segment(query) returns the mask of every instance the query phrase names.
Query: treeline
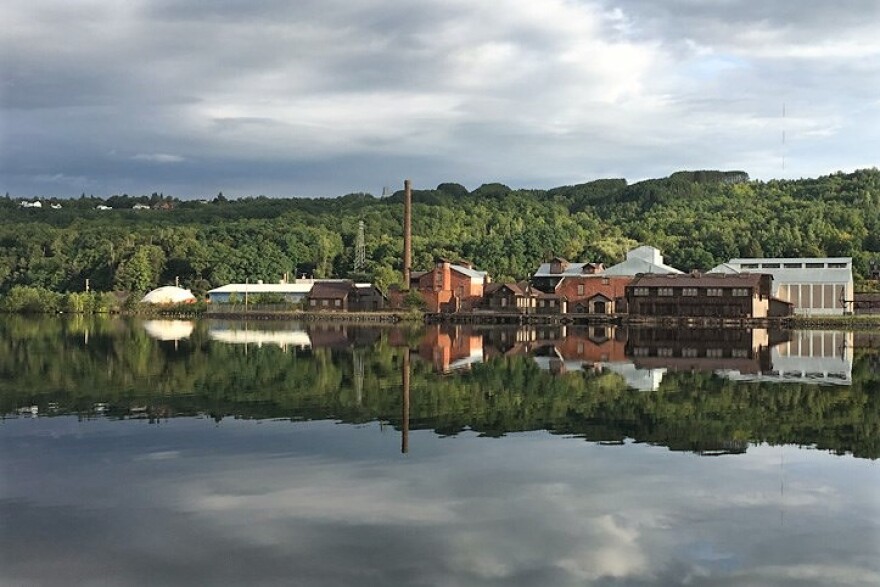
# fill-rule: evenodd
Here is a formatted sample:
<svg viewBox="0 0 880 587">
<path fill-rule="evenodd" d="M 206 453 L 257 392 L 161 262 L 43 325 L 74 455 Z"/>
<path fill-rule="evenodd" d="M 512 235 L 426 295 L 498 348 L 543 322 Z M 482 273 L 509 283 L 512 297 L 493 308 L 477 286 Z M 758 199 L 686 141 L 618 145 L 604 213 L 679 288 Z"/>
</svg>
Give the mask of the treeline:
<svg viewBox="0 0 880 587">
<path fill-rule="evenodd" d="M 374 345 L 357 347 L 350 342 L 318 349 L 286 349 L 270 346 L 234 346 L 210 341 L 204 323 L 198 324 L 189 339 L 177 342 L 156 342 L 137 324 L 120 320 L 80 317 L 70 320 L 9 318 L 0 321 L 0 415 L 36 406 L 39 414 L 95 417 L 97 404 L 108 417 L 168 417 L 207 414 L 218 420 L 226 417 L 312 419 L 330 419 L 353 423 L 381 420 L 401 428 L 403 354 L 416 347 L 418 338 L 411 333 L 376 333 Z M 413 357 L 409 403 L 410 427 L 450 435 L 470 430 L 492 437 L 518 431 L 545 430 L 598 442 L 620 442 L 631 439 L 694 452 L 743 451 L 749 443 L 798 444 L 875 459 L 880 457 L 880 383 L 875 355 L 856 351 L 852 386 L 736 382 L 710 373 L 667 373 L 658 391 L 645 392 L 628 389 L 619 375 L 587 371 L 558 375 L 540 369 L 531 357 L 500 357 L 453 376 L 436 374 L 431 365 Z M 392 346 L 391 341 L 408 340 L 408 346 Z"/>
<path fill-rule="evenodd" d="M 671 264 L 684 270 L 708 268 L 737 256 L 852 256 L 857 279 L 867 276 L 869 261 L 880 258 L 880 172 L 875 168 L 811 179 L 776 181 L 749 181 L 745 172 L 678 172 L 667 178 L 631 184 L 619 178 L 545 190 L 513 190 L 501 184 L 486 184 L 471 191 L 456 183 L 442 183 L 435 189 L 414 191 L 414 268 L 426 270 L 437 256 L 469 260 L 502 281 L 529 276 L 541 261 L 555 254 L 574 260 L 619 262 L 627 250 L 641 242 L 659 247 Z M 331 199 L 257 198 L 226 199 L 220 194 L 209 201 L 183 201 L 160 194 L 42 201 L 62 207 L 23 208 L 15 197 L 0 198 L 0 295 L 18 284 L 60 292 L 84 290 L 86 278 L 94 290 L 140 292 L 176 281 L 200 294 L 214 286 L 247 279 L 273 282 L 285 275 L 370 278 L 382 287 L 399 282 L 402 250 L 402 192 L 383 199 L 357 193 Z M 367 261 L 362 274 L 353 275 L 357 225 L 365 221 Z M 136 202 L 156 207 L 148 210 L 132 210 Z M 96 205 L 112 205 L 113 210 L 96 210 Z"/>
</svg>

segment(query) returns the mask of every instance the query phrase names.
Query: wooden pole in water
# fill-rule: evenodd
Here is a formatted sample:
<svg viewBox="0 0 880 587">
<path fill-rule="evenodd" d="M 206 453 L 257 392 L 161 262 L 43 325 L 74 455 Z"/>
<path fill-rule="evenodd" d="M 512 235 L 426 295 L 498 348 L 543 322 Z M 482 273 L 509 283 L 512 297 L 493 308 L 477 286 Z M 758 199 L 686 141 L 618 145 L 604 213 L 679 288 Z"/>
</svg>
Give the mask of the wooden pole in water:
<svg viewBox="0 0 880 587">
<path fill-rule="evenodd" d="M 404 350 L 402 369 L 402 425 L 401 452 L 404 454 L 408 453 L 409 417 L 410 405 L 410 364 L 409 349 L 407 346 Z"/>
</svg>

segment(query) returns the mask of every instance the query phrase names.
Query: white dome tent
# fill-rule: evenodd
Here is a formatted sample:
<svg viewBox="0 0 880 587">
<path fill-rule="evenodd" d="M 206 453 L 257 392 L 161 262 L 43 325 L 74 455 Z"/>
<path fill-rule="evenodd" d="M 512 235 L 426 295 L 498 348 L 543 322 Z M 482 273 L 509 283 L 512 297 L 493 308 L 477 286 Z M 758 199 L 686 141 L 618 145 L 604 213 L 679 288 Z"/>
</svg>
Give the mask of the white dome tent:
<svg viewBox="0 0 880 587">
<path fill-rule="evenodd" d="M 174 286 L 164 286 L 153 290 L 148 293 L 141 299 L 141 303 L 158 304 L 169 304 L 192 303 L 196 303 L 196 298 L 190 290 Z"/>
</svg>

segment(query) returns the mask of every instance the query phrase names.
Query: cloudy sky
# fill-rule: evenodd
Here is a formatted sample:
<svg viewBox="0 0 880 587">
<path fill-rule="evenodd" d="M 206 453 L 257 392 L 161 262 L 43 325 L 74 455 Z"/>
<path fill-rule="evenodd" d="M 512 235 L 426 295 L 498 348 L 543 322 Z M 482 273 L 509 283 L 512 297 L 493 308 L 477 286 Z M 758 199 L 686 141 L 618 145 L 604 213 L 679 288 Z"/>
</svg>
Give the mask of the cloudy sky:
<svg viewBox="0 0 880 587">
<path fill-rule="evenodd" d="M 863 0 L 422 0 L 13 0 L 0 3 L 0 190 L 23 196 L 166 192 L 183 197 L 229 194 L 334 196 L 357 190 L 380 194 L 384 185 L 397 189 L 407 176 L 420 188 L 451 180 L 473 187 L 496 180 L 515 187 L 551 187 L 605 177 L 655 178 L 679 169 L 744 169 L 756 178 L 802 177 L 877 165 L 880 146 L 880 1 Z"/>
</svg>

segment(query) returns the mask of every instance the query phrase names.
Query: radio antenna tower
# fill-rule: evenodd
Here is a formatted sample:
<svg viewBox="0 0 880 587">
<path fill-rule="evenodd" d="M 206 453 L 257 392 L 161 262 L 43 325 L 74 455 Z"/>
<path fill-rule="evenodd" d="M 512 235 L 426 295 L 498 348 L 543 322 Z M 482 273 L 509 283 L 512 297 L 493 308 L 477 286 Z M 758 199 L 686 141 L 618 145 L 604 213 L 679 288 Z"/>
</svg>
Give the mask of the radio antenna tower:
<svg viewBox="0 0 880 587">
<path fill-rule="evenodd" d="M 358 226 L 358 231 L 355 248 L 354 268 L 354 272 L 358 273 L 363 271 L 365 267 L 366 252 L 365 243 L 365 233 L 364 229 L 365 225 L 363 221 L 359 221 Z"/>
</svg>

